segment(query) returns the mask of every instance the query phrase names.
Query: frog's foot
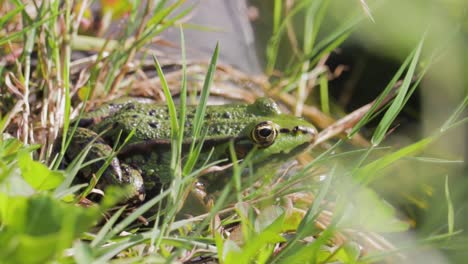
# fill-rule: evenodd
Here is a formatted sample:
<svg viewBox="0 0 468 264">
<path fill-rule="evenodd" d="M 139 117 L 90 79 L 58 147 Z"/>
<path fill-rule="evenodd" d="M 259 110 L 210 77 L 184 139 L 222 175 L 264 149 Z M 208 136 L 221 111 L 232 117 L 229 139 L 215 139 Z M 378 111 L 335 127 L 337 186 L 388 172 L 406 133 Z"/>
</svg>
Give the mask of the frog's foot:
<svg viewBox="0 0 468 264">
<path fill-rule="evenodd" d="M 122 176 L 121 182 L 119 182 L 131 187 L 130 188 L 129 198 L 126 200 L 136 204 L 143 202 L 145 198 L 145 193 L 144 182 L 142 177 L 139 171 L 130 166 L 126 164 L 121 164 L 120 167 L 122 171 Z"/>
<path fill-rule="evenodd" d="M 214 204 L 214 200 L 211 196 L 206 194 L 205 186 L 201 181 L 197 181 L 188 193 L 182 206 L 178 214 L 181 217 L 188 218 L 186 217 L 195 216 L 207 213 L 210 211 Z"/>
<path fill-rule="evenodd" d="M 115 154 L 111 146 L 110 146 L 95 132 L 85 128 L 78 127 L 73 135 L 69 146 L 66 151 L 65 160 L 70 161 L 79 156 L 83 151 L 89 147 L 89 150 L 83 163 L 92 162 L 88 165 L 80 170 L 80 177 L 82 182 L 89 182 L 93 175 L 100 170 L 103 166 L 107 166 L 100 179 L 96 187 L 102 189 L 110 185 L 122 185 L 129 186 L 130 191 L 125 200 L 135 203 L 138 203 L 144 200 L 145 193 L 144 190 L 142 177 L 139 171 L 125 164 L 121 164 L 117 157 L 113 157 Z"/>
</svg>

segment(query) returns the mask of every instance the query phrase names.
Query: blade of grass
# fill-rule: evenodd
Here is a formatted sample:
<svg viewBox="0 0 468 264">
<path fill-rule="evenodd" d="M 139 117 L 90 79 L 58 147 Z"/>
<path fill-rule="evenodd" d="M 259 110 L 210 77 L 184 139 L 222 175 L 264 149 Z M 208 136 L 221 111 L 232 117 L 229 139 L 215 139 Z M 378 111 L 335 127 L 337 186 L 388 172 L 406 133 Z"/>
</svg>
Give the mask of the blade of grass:
<svg viewBox="0 0 468 264">
<path fill-rule="evenodd" d="M 327 177 L 323 185 L 320 189 L 311 207 L 310 207 L 301 221 L 294 237 L 288 241 L 288 243 L 278 254 L 274 256 L 270 263 L 285 263 L 284 258 L 292 257 L 293 255 L 297 253 L 297 245 L 300 240 L 318 230 L 314 222 L 318 216 L 321 210 L 320 209 L 325 198 L 329 191 L 331 185 L 332 177 L 334 173 L 335 168 L 333 167 L 330 173 Z"/>
<path fill-rule="evenodd" d="M 361 4 L 362 7 L 364 11 L 369 18 L 372 22 L 376 22 L 375 21 L 372 15 L 371 10 L 368 5 L 365 1 L 366 0 L 360 0 Z"/>
<path fill-rule="evenodd" d="M 174 16 L 166 20 L 164 20 L 164 23 L 156 27 L 154 27 L 146 28 L 142 35 L 140 39 L 136 40 L 132 45 L 132 48 L 140 49 L 142 47 L 156 36 L 167 29 L 168 28 L 176 24 L 176 22 L 185 17 L 191 12 L 192 12 L 194 7 L 192 6 L 181 11 Z"/>
<path fill-rule="evenodd" d="M 61 199 L 67 196 L 75 193 L 86 187 L 89 184 L 83 183 L 85 184 L 80 184 L 74 185 L 62 191 L 58 192 L 54 192 L 54 197 L 58 198 L 56 199 Z"/>
<path fill-rule="evenodd" d="M 196 111 L 193 123 L 192 137 L 193 139 L 190 149 L 188 157 L 183 169 L 183 174 L 187 175 L 194 167 L 201 149 L 202 139 L 204 138 L 200 138 L 201 133 L 203 124 L 203 120 L 205 116 L 206 107 L 210 88 L 212 84 L 216 68 L 217 59 L 219 55 L 219 44 L 217 43 L 210 62 L 206 76 L 204 82 L 200 99 L 199 104 Z M 195 144 L 199 144 L 198 148 Z M 197 142 L 198 139 L 201 142 Z"/>
<path fill-rule="evenodd" d="M 390 153 L 379 159 L 368 164 L 363 167 L 356 170 L 354 175 L 358 180 L 363 182 L 364 185 L 374 180 L 377 176 L 376 172 L 377 172 L 392 164 L 396 161 L 405 157 L 412 155 L 421 151 L 434 141 L 435 137 L 428 137 L 392 153 Z"/>
<path fill-rule="evenodd" d="M 328 1 L 323 4 L 323 1 L 313 1 L 306 10 L 304 32 L 303 53 L 308 54 L 310 53 L 312 49 L 315 42 L 315 38 L 319 30 L 324 11 L 326 8 Z M 306 91 L 309 86 L 309 77 L 310 61 L 306 60 L 302 62 L 302 66 L 298 76 L 296 78 L 298 81 L 296 96 L 296 100 L 295 115 L 299 116 L 302 114 L 303 106 L 304 102 L 308 96 Z M 321 9 L 322 17 L 318 14 Z"/>
<path fill-rule="evenodd" d="M 291 9 L 285 17 L 281 19 L 282 7 L 280 1 L 275 1 L 274 25 L 274 29 L 273 33 L 267 45 L 266 50 L 267 63 L 266 70 L 266 75 L 271 75 L 273 72 L 279 52 L 278 51 L 281 38 L 285 31 L 287 27 L 287 22 L 291 20 L 295 15 L 308 6 L 310 0 L 308 0 L 299 2 L 292 10 Z M 278 22 L 281 21 L 281 23 Z"/>
<path fill-rule="evenodd" d="M 65 145 L 61 145 L 63 149 L 58 153 L 58 157 L 54 160 L 52 167 L 53 169 L 57 169 L 60 165 L 61 164 L 67 150 L 73 139 L 73 136 L 78 127 L 79 122 L 75 122 L 71 130 L 68 132 L 70 135 L 67 139 L 65 143 Z M 80 120 L 84 113 L 85 108 L 83 107 L 80 111 L 79 116 L 78 114 L 77 120 Z M 90 95 L 90 90 L 88 90 L 88 91 L 85 98 L 83 102 L 85 103 L 87 102 Z M 70 122 L 68 117 L 66 120 L 69 120 L 66 122 Z M 58 142 L 54 143 L 57 144 Z M 95 141 L 94 139 L 93 142 Z M 63 140 L 62 143 L 63 144 Z"/>
<path fill-rule="evenodd" d="M 161 24 L 162 20 L 166 18 L 183 3 L 186 2 L 183 0 L 178 0 L 178 1 L 172 4 L 164 9 L 162 9 L 163 5 L 158 5 L 159 9 L 156 9 L 155 15 L 146 23 L 146 28 L 151 28 L 156 26 L 157 25 Z"/>
<path fill-rule="evenodd" d="M 283 1 L 281 0 L 275 0 L 274 3 L 274 8 L 273 13 L 274 11 L 273 18 L 273 33 L 274 35 L 277 31 L 278 32 L 281 22 L 282 7 Z"/>
<path fill-rule="evenodd" d="M 130 38 L 135 35 L 135 33 L 139 31 L 140 26 L 144 23 L 145 23 L 146 16 L 149 12 L 149 10 L 151 2 L 144 2 L 141 0 L 136 0 L 135 2 L 134 0 L 134 5 L 140 7 L 138 8 L 132 8 L 130 14 L 128 22 L 125 28 L 125 34 L 123 38 L 122 39 L 122 43 L 124 43 L 127 41 L 123 41 Z"/>
<path fill-rule="evenodd" d="M 54 194 L 54 195 L 58 195 L 58 194 L 66 191 L 71 185 L 80 168 L 80 165 L 84 162 L 85 158 L 90 150 L 92 146 L 91 144 L 95 141 L 91 141 L 80 153 L 68 166 L 65 172 L 66 177 L 62 183 L 59 187 L 55 189 Z"/>
<path fill-rule="evenodd" d="M 169 114 L 170 123 L 171 129 L 171 159 L 171 169 L 175 168 L 175 163 L 178 155 L 177 150 L 177 145 L 173 143 L 177 143 L 179 132 L 179 127 L 176 110 L 175 104 L 172 98 L 172 96 L 160 64 L 155 55 L 153 55 L 155 65 L 161 84 L 167 103 Z"/>
<path fill-rule="evenodd" d="M 7 36 L 4 36 L 0 38 L 0 45 L 3 45 L 17 38 L 23 37 L 25 33 L 42 25 L 45 23 L 54 19 L 58 16 L 58 12 L 50 15 L 50 17 L 48 17 L 33 23 L 25 27 L 23 27 L 23 29 L 19 31 L 15 31 L 15 32 Z"/>
<path fill-rule="evenodd" d="M 205 116 L 207 102 L 211 85 L 212 85 L 214 76 L 216 69 L 216 65 L 219 54 L 219 44 L 217 43 L 212 57 L 209 66 L 208 70 L 203 86 L 202 92 L 199 103 L 202 107 L 197 108 L 195 115 L 194 122 L 194 131 L 193 135 L 195 138 L 201 134 L 203 124 L 203 120 Z"/>
<path fill-rule="evenodd" d="M 468 106 L 468 94 L 456 109 L 454 112 L 447 120 L 442 126 L 440 130 L 441 132 L 445 132 L 447 130 L 456 123 L 455 121 L 461 116 Z"/>
<path fill-rule="evenodd" d="M 452 160 L 442 159 L 431 157 L 407 157 L 406 160 L 412 160 L 420 162 L 430 163 L 447 164 L 463 164 L 464 161 L 462 160 Z"/>
<path fill-rule="evenodd" d="M 321 25 L 325 16 L 326 11 L 330 1 L 325 1 L 322 0 L 318 1 L 313 1 L 309 6 L 306 11 L 305 23 L 304 28 L 304 35 L 303 48 L 304 54 L 310 54 L 315 44 L 316 37 L 319 31 Z"/>
<path fill-rule="evenodd" d="M 343 25 L 330 34 L 324 39 L 317 43 L 311 52 L 307 54 L 305 54 L 303 60 L 306 61 L 306 60 L 310 61 L 310 65 L 315 65 L 325 54 L 329 53 L 339 46 L 342 43 L 346 40 L 358 23 L 362 21 L 362 17 L 358 17 L 354 18 L 349 22 L 344 23 Z"/>
<path fill-rule="evenodd" d="M 182 190 L 183 188 L 181 168 L 181 160 L 184 129 L 186 107 L 185 102 L 185 95 L 182 95 L 183 101 L 180 105 L 180 111 L 179 120 L 177 117 L 176 108 L 173 100 L 166 80 L 163 73 L 160 65 L 155 56 L 154 58 L 156 67 L 167 102 L 171 121 L 171 163 L 170 167 L 173 172 L 173 177 L 170 188 L 171 192 L 171 200 L 168 202 L 171 209 L 164 220 L 164 224 L 162 226 L 160 231 L 155 223 L 153 230 L 154 235 L 151 240 L 151 244 L 156 248 L 159 248 L 162 238 L 166 233 L 167 227 L 173 222 L 173 218 L 181 204 L 183 194 Z M 183 91 L 185 89 L 182 93 L 186 92 L 186 82 L 184 78 L 182 86 Z M 181 42 L 183 42 L 183 34 L 181 30 Z M 157 238 L 155 234 L 161 234 Z M 183 54 L 184 60 L 185 58 L 185 54 Z"/>
<path fill-rule="evenodd" d="M 186 112 L 187 90 L 187 62 L 186 57 L 185 40 L 183 30 L 181 25 L 180 28 L 180 37 L 182 60 L 182 79 L 180 95 L 180 107 L 179 105 L 180 110 L 179 123 L 179 132 L 178 139 L 180 143 L 184 142 L 183 141 L 186 116 Z M 181 154 L 182 152 L 182 144 L 179 145 L 178 153 Z M 182 168 L 182 164 L 178 164 L 178 168 Z"/>
<path fill-rule="evenodd" d="M 126 208 L 127 207 L 123 206 L 118 211 L 114 213 L 110 219 L 101 227 L 99 231 L 91 242 L 90 245 L 92 247 L 96 247 L 100 246 L 104 243 L 107 242 L 103 239 L 105 238 L 107 233 L 109 233 L 112 227 L 117 221 Z"/>
<path fill-rule="evenodd" d="M 424 41 L 424 36 L 419 43 L 416 49 L 410 65 L 404 79 L 402 84 L 395 99 L 385 114 L 375 131 L 371 141 L 373 145 L 379 145 L 385 136 L 387 131 L 396 117 L 402 109 L 404 100 L 409 88 L 412 81 L 421 52 Z"/>
<path fill-rule="evenodd" d="M 3 15 L 0 19 L 0 28 L 3 28 L 5 23 L 6 23 L 16 16 L 18 14 L 24 10 L 25 6 L 23 3 L 19 3 L 21 4 L 14 9 L 10 11 Z"/>
<path fill-rule="evenodd" d="M 154 207 L 156 204 L 162 202 L 164 198 L 170 194 L 170 190 L 165 190 L 165 191 L 149 200 L 139 207 L 124 219 L 120 222 L 104 236 L 105 237 L 100 240 L 103 241 L 107 241 L 115 236 L 124 230 L 124 229 L 135 221 L 142 215 L 147 211 Z"/>
<path fill-rule="evenodd" d="M 391 92 L 394 88 L 398 80 L 405 70 L 414 54 L 416 50 L 413 50 L 411 54 L 407 57 L 396 73 L 380 95 L 375 101 L 375 102 L 368 111 L 361 119 L 353 128 L 349 134 L 348 132 L 348 139 L 355 135 L 371 118 L 375 112 L 379 107 L 384 100 Z"/>
<path fill-rule="evenodd" d="M 71 1 L 65 1 L 65 33 L 63 36 L 63 44 L 62 48 L 64 51 L 63 63 L 62 74 L 63 87 L 64 91 L 63 98 L 64 105 L 63 114 L 63 126 L 62 146 L 66 145 L 68 134 L 70 119 L 71 98 L 70 95 L 70 72 L 71 50 L 71 45 L 70 47 L 71 40 L 71 36 L 69 32 L 72 30 L 71 23 L 71 11 L 72 13 Z M 65 149 L 62 147 L 61 156 L 64 156 Z"/>
<path fill-rule="evenodd" d="M 363 126 L 368 122 L 376 118 L 390 106 L 382 104 L 389 101 L 397 94 L 398 90 L 401 86 L 401 84 L 397 85 L 396 82 L 408 65 L 415 51 L 413 51 L 410 56 L 408 56 L 403 64 L 379 97 L 374 101 L 369 109 L 359 122 L 354 126 L 352 131 L 348 135 L 348 139 L 352 136 Z M 425 66 L 421 69 L 418 77 L 413 83 L 410 89 L 406 94 L 402 104 L 404 106 L 408 101 L 431 66 L 434 56 L 435 52 L 429 59 Z"/>
<path fill-rule="evenodd" d="M 326 74 L 322 74 L 320 78 L 320 102 L 322 110 L 325 114 L 330 115 L 329 103 L 328 84 L 328 79 Z"/>
<path fill-rule="evenodd" d="M 447 206 L 447 219 L 448 233 L 449 235 L 453 235 L 454 233 L 454 209 L 452 201 L 450 195 L 449 185 L 448 180 L 448 176 L 446 176 L 445 179 L 445 195 Z"/>
</svg>

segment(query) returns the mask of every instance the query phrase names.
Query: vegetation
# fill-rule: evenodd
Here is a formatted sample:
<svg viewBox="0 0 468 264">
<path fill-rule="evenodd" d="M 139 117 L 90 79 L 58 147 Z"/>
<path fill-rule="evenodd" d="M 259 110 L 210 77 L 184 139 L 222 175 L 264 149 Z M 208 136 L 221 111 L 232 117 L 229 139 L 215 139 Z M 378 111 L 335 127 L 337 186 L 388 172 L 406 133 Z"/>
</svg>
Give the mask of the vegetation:
<svg viewBox="0 0 468 264">
<path fill-rule="evenodd" d="M 382 261 L 399 262 L 412 257 L 425 245 L 440 249 L 457 261 L 457 250 L 468 247 L 459 219 L 463 212 L 463 189 L 455 186 L 468 180 L 454 175 L 467 173 L 460 154 L 444 153 L 437 147 L 463 131 L 468 103 L 467 90 L 455 91 L 462 95 L 432 132 L 406 144 L 392 142 L 398 132 L 397 120 L 423 81 L 440 78 L 439 65 L 446 65 L 446 56 L 454 56 L 451 44 L 459 42 L 459 34 L 466 34 L 467 25 L 459 24 L 440 39 L 435 37 L 441 29 L 407 30 L 411 38 L 389 56 L 404 57 L 403 62 L 374 101 L 348 114 L 329 92 L 330 82 L 339 76 L 326 65 L 327 60 L 338 47 L 369 30 L 366 26 L 379 17 L 384 1 L 354 1 L 298 0 L 289 5 L 280 0 L 270 1 L 272 31 L 267 38 L 264 76 L 252 76 L 217 62 L 221 47 L 214 44 L 211 62 L 195 64 L 186 59 L 185 28 L 198 28 L 185 20 L 196 6 L 185 5 L 183 1 L 122 1 L 118 4 L 102 0 L 97 11 L 90 8 L 93 1 L 37 1 L 26 3 L 16 1 L 0 1 L 0 47 L 2 54 L 0 65 L 0 257 L 1 263 L 194 263 L 214 261 L 222 263 L 369 263 Z M 104 190 L 94 189 L 105 168 L 100 169 L 88 183 L 73 181 L 85 163 L 90 146 L 86 147 L 67 168 L 62 166 L 64 151 L 54 152 L 54 144 L 69 145 L 69 132 L 77 128 L 72 121 L 88 110 L 107 101 L 124 96 L 150 97 L 168 104 L 171 124 L 171 168 L 173 179 L 171 186 L 137 207 L 121 203 L 128 191 L 122 186 L 110 186 Z M 238 164 L 233 149 L 231 154 L 232 166 L 225 188 L 217 194 L 210 212 L 185 218 L 178 214 L 195 181 L 204 173 L 217 167 L 217 161 L 196 167 L 204 135 L 203 118 L 213 84 L 227 87 L 221 96 L 252 102 L 253 96 L 266 95 L 281 103 L 293 113 L 304 116 L 322 130 L 314 144 L 293 163 L 285 163 L 281 171 L 263 171 L 247 184 L 245 172 L 252 166 L 248 156 Z M 180 30 L 180 58 L 162 58 L 151 45 L 162 32 L 171 27 Z M 198 107 L 194 119 L 194 142 L 188 151 L 182 149 L 186 104 L 198 101 Z M 388 185 L 395 178 L 411 177 L 416 167 L 425 169 L 418 175 L 395 188 Z M 95 201 L 89 195 L 103 192 L 103 198 Z M 130 138 L 121 138 L 122 143 L 114 149 L 116 153 Z M 418 231 L 418 237 L 409 239 L 410 230 Z M 166 73 L 167 65 L 176 66 L 174 72 Z M 275 174 L 270 180 L 259 181 L 267 174 Z M 388 237 L 396 234 L 406 237 L 399 240 Z M 443 194 L 430 197 L 427 193 L 439 191 Z M 120 22 L 123 26 L 116 31 L 114 25 Z M 443 5 L 439 0 L 430 5 Z M 340 7 L 348 11 L 340 14 Z M 375 41 L 372 45 L 384 45 Z"/>
</svg>

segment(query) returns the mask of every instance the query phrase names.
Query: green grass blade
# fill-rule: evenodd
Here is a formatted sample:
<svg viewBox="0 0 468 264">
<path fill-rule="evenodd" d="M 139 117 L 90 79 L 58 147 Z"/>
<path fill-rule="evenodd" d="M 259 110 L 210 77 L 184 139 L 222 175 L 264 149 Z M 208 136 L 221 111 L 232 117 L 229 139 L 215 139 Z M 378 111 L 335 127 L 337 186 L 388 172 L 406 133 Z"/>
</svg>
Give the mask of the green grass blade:
<svg viewBox="0 0 468 264">
<path fill-rule="evenodd" d="M 87 186 L 89 184 L 84 183 L 82 184 L 80 184 L 74 185 L 70 187 L 59 192 L 54 192 L 54 197 L 58 199 L 61 199 L 69 195 L 71 195 L 81 190 Z"/>
<path fill-rule="evenodd" d="M 451 197 L 450 198 L 450 193 L 448 180 L 448 176 L 446 176 L 445 179 L 445 196 L 447 204 L 447 218 L 448 234 L 450 235 L 454 234 L 454 218 L 455 220 L 454 213 L 454 209 Z"/>
<path fill-rule="evenodd" d="M 91 247 L 97 247 L 105 243 L 104 237 L 105 238 L 107 233 L 111 230 L 112 227 L 117 221 L 126 208 L 127 207 L 123 206 L 118 211 L 113 214 L 111 218 L 107 221 L 106 221 L 105 225 L 101 227 L 99 231 L 96 235 L 93 240 L 90 244 Z"/>
<path fill-rule="evenodd" d="M 177 8 L 184 2 L 186 1 L 182 0 L 178 0 L 178 1 L 172 4 L 164 9 L 159 9 L 151 19 L 146 23 L 146 27 L 149 28 L 154 27 L 157 25 L 161 24 L 161 22 L 171 14 Z M 158 7 L 162 7 L 161 5 Z"/>
<path fill-rule="evenodd" d="M 377 176 L 377 172 L 383 169 L 397 161 L 401 159 L 418 153 L 427 147 L 431 143 L 434 141 L 435 137 L 428 137 L 392 153 L 390 153 L 379 159 L 368 164 L 361 168 L 357 169 L 355 174 L 357 179 L 365 183 L 368 183 L 374 180 Z"/>
<path fill-rule="evenodd" d="M 395 99 L 385 114 L 378 126 L 371 140 L 373 145 L 379 145 L 384 138 L 390 126 L 402 109 L 405 98 L 413 78 L 416 68 L 421 52 L 424 41 L 424 37 L 422 38 L 416 49 L 407 73 L 406 74 L 402 84 Z"/>
<path fill-rule="evenodd" d="M 4 24 L 11 20 L 13 18 L 19 13 L 24 10 L 25 6 L 25 5 L 21 3 L 21 5 L 3 15 L 0 19 L 0 28 L 3 28 Z"/>
<path fill-rule="evenodd" d="M 306 11 L 305 23 L 304 28 L 304 35 L 303 50 L 304 54 L 310 54 L 315 44 L 315 41 L 320 28 L 326 13 L 328 5 L 329 5 L 330 1 L 325 1 L 322 0 L 318 1 L 313 1 L 309 6 Z"/>
<path fill-rule="evenodd" d="M 279 29 L 281 21 L 282 7 L 283 1 L 281 0 L 275 0 L 274 4 L 274 8 L 273 13 L 274 11 L 273 18 L 273 34 L 275 34 Z"/>
<path fill-rule="evenodd" d="M 326 54 L 330 52 L 340 45 L 344 40 L 346 40 L 349 35 L 358 24 L 365 18 L 360 14 L 354 17 L 353 17 L 348 21 L 331 33 L 327 35 L 324 39 L 318 42 L 314 47 L 310 53 L 305 54 L 302 61 L 311 61 L 310 64 L 314 65 L 322 58 L 324 54 Z"/>
<path fill-rule="evenodd" d="M 308 210 L 298 227 L 295 236 L 289 240 L 285 248 L 274 257 L 271 261 L 271 263 L 284 263 L 284 258 L 288 259 L 294 255 L 297 251 L 297 247 L 300 240 L 307 236 L 311 235 L 313 232 L 317 231 L 317 227 L 315 226 L 314 222 L 320 212 L 320 209 L 324 200 L 330 189 L 331 184 L 335 168 L 332 169 L 319 191 L 312 205 Z"/>
<path fill-rule="evenodd" d="M 64 95 L 63 102 L 64 100 L 63 118 L 62 146 L 66 146 L 68 134 L 70 119 L 71 98 L 70 95 L 70 73 L 71 51 L 71 34 L 68 33 L 71 28 L 71 15 L 72 9 L 70 1 L 65 1 L 65 23 L 66 33 L 63 37 L 63 47 L 64 51 L 62 76 L 64 92 Z M 62 147 L 61 155 L 63 158 L 65 149 Z"/>
<path fill-rule="evenodd" d="M 283 35 L 287 27 L 288 22 L 298 13 L 305 8 L 309 4 L 310 0 L 300 1 L 292 10 L 291 9 L 285 17 L 281 19 L 281 13 L 282 7 L 280 1 L 275 2 L 274 27 L 277 30 L 274 30 L 272 35 L 267 45 L 266 50 L 266 56 L 267 60 L 266 67 L 266 74 L 271 75 L 274 69 L 279 51 L 278 52 L 280 42 Z M 281 21 L 281 23 L 278 22 Z"/>
<path fill-rule="evenodd" d="M 219 54 L 219 44 L 216 45 L 214 52 L 210 62 L 207 74 L 205 78 L 201 95 L 199 105 L 203 106 L 198 108 L 195 114 L 194 123 L 194 132 L 193 134 L 195 138 L 199 136 L 203 125 L 203 121 L 205 114 L 207 102 L 211 85 L 212 85 L 213 80 L 216 69 L 216 65 Z"/>
<path fill-rule="evenodd" d="M 17 38 L 24 36 L 29 30 L 34 29 L 51 20 L 55 19 L 58 15 L 58 14 L 53 13 L 55 14 L 51 14 L 50 17 L 43 19 L 33 23 L 32 24 L 25 27 L 22 29 L 23 30 L 17 31 L 7 36 L 0 38 L 0 45 L 3 45 Z"/>
<path fill-rule="evenodd" d="M 322 75 L 320 78 L 320 102 L 322 110 L 322 112 L 323 112 L 328 115 L 330 114 L 329 102 L 328 85 L 328 79 L 326 74 L 322 74 Z"/>
<path fill-rule="evenodd" d="M 203 139 L 201 131 L 202 131 L 203 124 L 209 92 L 211 87 L 216 69 L 216 65 L 219 54 L 219 44 L 216 44 L 216 46 L 212 56 L 204 82 L 198 106 L 194 117 L 192 134 L 193 140 L 186 163 L 183 170 L 185 175 L 192 170 L 195 165 L 197 159 L 200 151 Z M 197 148 L 196 144 L 200 145 Z"/>
<path fill-rule="evenodd" d="M 175 144 L 178 138 L 179 130 L 179 126 L 178 122 L 177 117 L 176 107 L 174 102 L 167 82 L 159 62 L 155 56 L 153 56 L 154 61 L 159 78 L 161 81 L 161 85 L 166 99 L 169 112 L 170 123 L 171 127 L 171 147 L 172 153 L 171 164 L 171 168 L 175 168 L 176 156 L 178 155 L 177 150 L 177 144 Z"/>
<path fill-rule="evenodd" d="M 463 164 L 464 161 L 462 160 L 452 160 L 442 159 L 431 157 L 424 157 L 418 156 L 420 157 L 409 157 L 405 159 L 409 160 L 416 161 L 420 162 L 438 164 Z"/>
<path fill-rule="evenodd" d="M 57 188 L 55 190 L 53 195 L 57 195 L 65 191 L 71 186 L 73 181 L 81 168 L 80 165 L 84 163 L 85 158 L 90 150 L 92 146 L 91 144 L 96 140 L 93 140 L 80 152 L 78 156 L 74 158 L 72 162 L 70 163 L 65 171 L 66 176 L 64 180 L 61 185 Z"/>
<path fill-rule="evenodd" d="M 141 49 L 139 48 L 141 48 L 159 34 L 175 24 L 181 19 L 185 17 L 192 12 L 193 8 L 194 7 L 189 7 L 185 9 L 176 14 L 175 16 L 168 19 L 163 22 L 165 23 L 158 26 L 146 28 L 142 35 L 142 37 L 134 42 L 131 48 Z"/>
<path fill-rule="evenodd" d="M 110 230 L 101 241 L 106 241 L 112 238 L 124 230 L 124 229 L 135 221 L 142 215 L 147 211 L 152 208 L 157 204 L 163 201 L 164 198 L 169 195 L 171 190 L 165 190 L 165 191 L 149 200 L 139 207 L 124 219 L 115 226 L 114 229 Z"/>
<path fill-rule="evenodd" d="M 390 93 L 394 88 L 395 85 L 403 73 L 410 62 L 415 52 L 414 50 L 405 60 L 391 80 L 387 85 L 384 90 L 376 100 L 369 110 L 353 128 L 349 134 L 348 133 L 348 138 L 350 138 L 356 134 L 372 117 L 376 110 Z"/>
<path fill-rule="evenodd" d="M 186 57 L 185 40 L 183 30 L 180 26 L 180 32 L 182 61 L 182 79 L 180 95 L 180 104 L 179 108 L 180 113 L 179 118 L 179 128 L 178 141 L 181 143 L 183 142 L 186 117 L 186 112 L 187 90 L 187 62 Z M 178 153 L 181 154 L 182 152 L 182 144 L 179 145 Z M 178 168 L 182 168 L 182 164 L 178 164 Z"/>
<path fill-rule="evenodd" d="M 464 99 L 456 109 L 454 112 L 442 126 L 440 130 L 441 132 L 445 132 L 447 130 L 455 124 L 457 119 L 462 115 L 468 106 L 468 95 L 466 95 Z"/>
</svg>

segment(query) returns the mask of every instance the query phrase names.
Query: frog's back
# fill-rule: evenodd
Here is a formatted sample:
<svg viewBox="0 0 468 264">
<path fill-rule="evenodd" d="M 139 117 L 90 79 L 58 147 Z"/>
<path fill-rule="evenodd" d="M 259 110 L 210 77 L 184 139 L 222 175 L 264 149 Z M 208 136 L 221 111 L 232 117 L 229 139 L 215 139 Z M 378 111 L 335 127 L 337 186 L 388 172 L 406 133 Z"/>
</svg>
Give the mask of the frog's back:
<svg viewBox="0 0 468 264">
<path fill-rule="evenodd" d="M 159 105 L 135 102 L 131 102 L 122 106 L 116 111 L 95 125 L 94 124 L 93 130 L 100 132 L 106 131 L 104 137 L 112 140 L 117 138 L 121 132 L 121 141 L 127 137 L 134 129 L 134 134 L 130 140 L 131 143 L 152 140 L 169 140 L 171 128 L 168 107 L 165 105 Z M 247 109 L 252 105 L 244 104 L 231 104 L 227 105 L 221 105 L 207 106 L 205 115 L 203 128 L 207 130 L 207 139 L 214 138 L 223 138 L 234 137 L 240 134 L 245 128 L 245 124 L 258 120 L 263 114 Z M 184 134 L 187 139 L 193 136 L 192 129 L 197 106 L 190 105 L 186 107 L 186 116 Z"/>
</svg>

